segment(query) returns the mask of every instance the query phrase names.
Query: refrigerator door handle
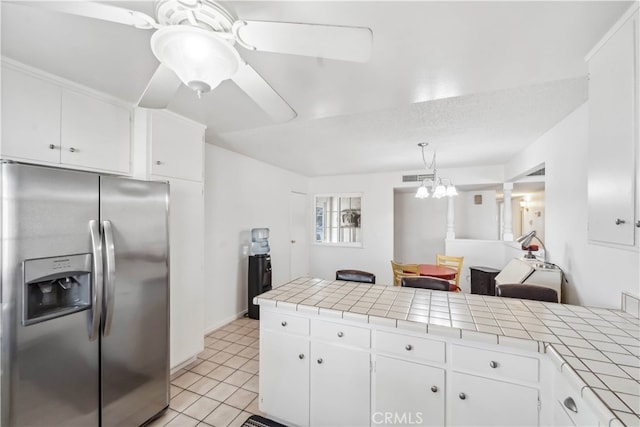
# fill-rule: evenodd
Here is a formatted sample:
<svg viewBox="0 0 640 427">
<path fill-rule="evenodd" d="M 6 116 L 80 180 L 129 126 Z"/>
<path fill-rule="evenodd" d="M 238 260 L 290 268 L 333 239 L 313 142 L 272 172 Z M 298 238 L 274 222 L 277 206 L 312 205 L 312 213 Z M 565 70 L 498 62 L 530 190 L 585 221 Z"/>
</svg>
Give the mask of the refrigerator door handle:
<svg viewBox="0 0 640 427">
<path fill-rule="evenodd" d="M 91 299 L 92 305 L 92 311 L 90 328 L 89 333 L 89 340 L 93 341 L 97 339 L 99 333 L 102 310 L 102 301 L 103 265 L 102 244 L 100 234 L 99 224 L 97 220 L 91 220 L 89 223 L 93 256 L 92 259 L 93 266 L 92 285 L 92 295 Z"/>
<path fill-rule="evenodd" d="M 102 222 L 103 230 L 105 253 L 105 284 L 104 307 L 105 319 L 103 332 L 104 336 L 109 336 L 113 317 L 115 297 L 116 276 L 115 267 L 115 256 L 113 235 L 111 222 L 107 220 Z"/>
</svg>

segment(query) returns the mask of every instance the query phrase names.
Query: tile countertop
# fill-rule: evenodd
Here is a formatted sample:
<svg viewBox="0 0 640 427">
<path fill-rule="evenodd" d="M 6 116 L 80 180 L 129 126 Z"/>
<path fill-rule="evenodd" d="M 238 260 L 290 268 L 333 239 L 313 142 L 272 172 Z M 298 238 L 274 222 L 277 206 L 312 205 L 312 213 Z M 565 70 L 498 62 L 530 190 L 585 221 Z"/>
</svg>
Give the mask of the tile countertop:
<svg viewBox="0 0 640 427">
<path fill-rule="evenodd" d="M 509 344 L 541 352 L 549 352 L 555 354 L 556 363 L 568 365 L 614 414 L 626 425 L 640 425 L 640 319 L 622 311 L 462 293 L 456 293 L 310 278 L 300 278 L 253 298 L 255 304 L 270 305 L 306 312 L 439 335 L 487 342 Z"/>
</svg>

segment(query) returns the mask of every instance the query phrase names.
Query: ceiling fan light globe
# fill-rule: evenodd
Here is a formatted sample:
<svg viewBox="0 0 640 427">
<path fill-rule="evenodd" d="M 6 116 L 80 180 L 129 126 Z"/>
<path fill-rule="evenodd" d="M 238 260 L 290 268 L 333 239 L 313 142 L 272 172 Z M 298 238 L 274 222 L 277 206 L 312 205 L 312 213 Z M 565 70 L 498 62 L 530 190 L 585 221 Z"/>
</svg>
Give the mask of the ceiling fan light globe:
<svg viewBox="0 0 640 427">
<path fill-rule="evenodd" d="M 224 80 L 231 78 L 238 70 L 241 63 L 241 59 L 238 53 L 226 39 L 212 31 L 184 25 L 175 25 L 160 29 L 154 33 L 151 39 L 152 50 L 157 59 L 176 74 L 184 84 L 199 93 L 204 93 L 214 89 Z"/>
</svg>

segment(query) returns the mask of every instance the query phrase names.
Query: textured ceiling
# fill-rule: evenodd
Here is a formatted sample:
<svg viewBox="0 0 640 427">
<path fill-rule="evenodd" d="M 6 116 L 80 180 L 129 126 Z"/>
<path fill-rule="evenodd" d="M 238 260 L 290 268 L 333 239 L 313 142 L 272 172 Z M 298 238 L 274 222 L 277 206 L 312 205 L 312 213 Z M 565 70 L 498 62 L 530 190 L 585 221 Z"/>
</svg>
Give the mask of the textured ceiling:
<svg viewBox="0 0 640 427">
<path fill-rule="evenodd" d="M 182 87 L 168 109 L 208 124 L 207 141 L 304 175 L 319 175 L 417 169 L 421 166 L 416 142 L 428 141 L 437 149 L 439 167 L 500 164 L 567 115 L 587 98 L 584 56 L 631 3 L 610 1 L 525 2 L 521 1 L 458 1 L 300 2 L 243 1 L 223 3 L 237 18 L 363 26 L 373 29 L 373 60 L 365 64 L 251 51 L 238 48 L 243 56 L 299 114 L 289 123 L 275 123 L 231 82 L 225 82 L 199 101 L 192 91 Z M 158 65 L 149 48 L 150 31 L 2 2 L 2 55 L 135 103 Z M 116 2 L 117 5 L 153 14 L 152 2 Z"/>
</svg>

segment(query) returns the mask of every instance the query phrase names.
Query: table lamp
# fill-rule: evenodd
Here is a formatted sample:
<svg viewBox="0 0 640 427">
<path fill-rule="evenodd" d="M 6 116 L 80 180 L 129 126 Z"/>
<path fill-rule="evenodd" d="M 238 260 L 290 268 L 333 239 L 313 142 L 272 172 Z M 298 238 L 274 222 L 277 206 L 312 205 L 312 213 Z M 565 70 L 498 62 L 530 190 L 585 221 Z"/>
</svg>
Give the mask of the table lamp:
<svg viewBox="0 0 640 427">
<path fill-rule="evenodd" d="M 534 238 L 540 243 L 544 251 L 544 259 L 545 267 L 548 263 L 547 258 L 547 251 L 545 246 L 543 242 L 537 237 L 535 229 L 527 234 L 521 236 L 516 239 L 516 242 L 520 243 L 524 247 L 529 247 L 531 243 Z"/>
</svg>

